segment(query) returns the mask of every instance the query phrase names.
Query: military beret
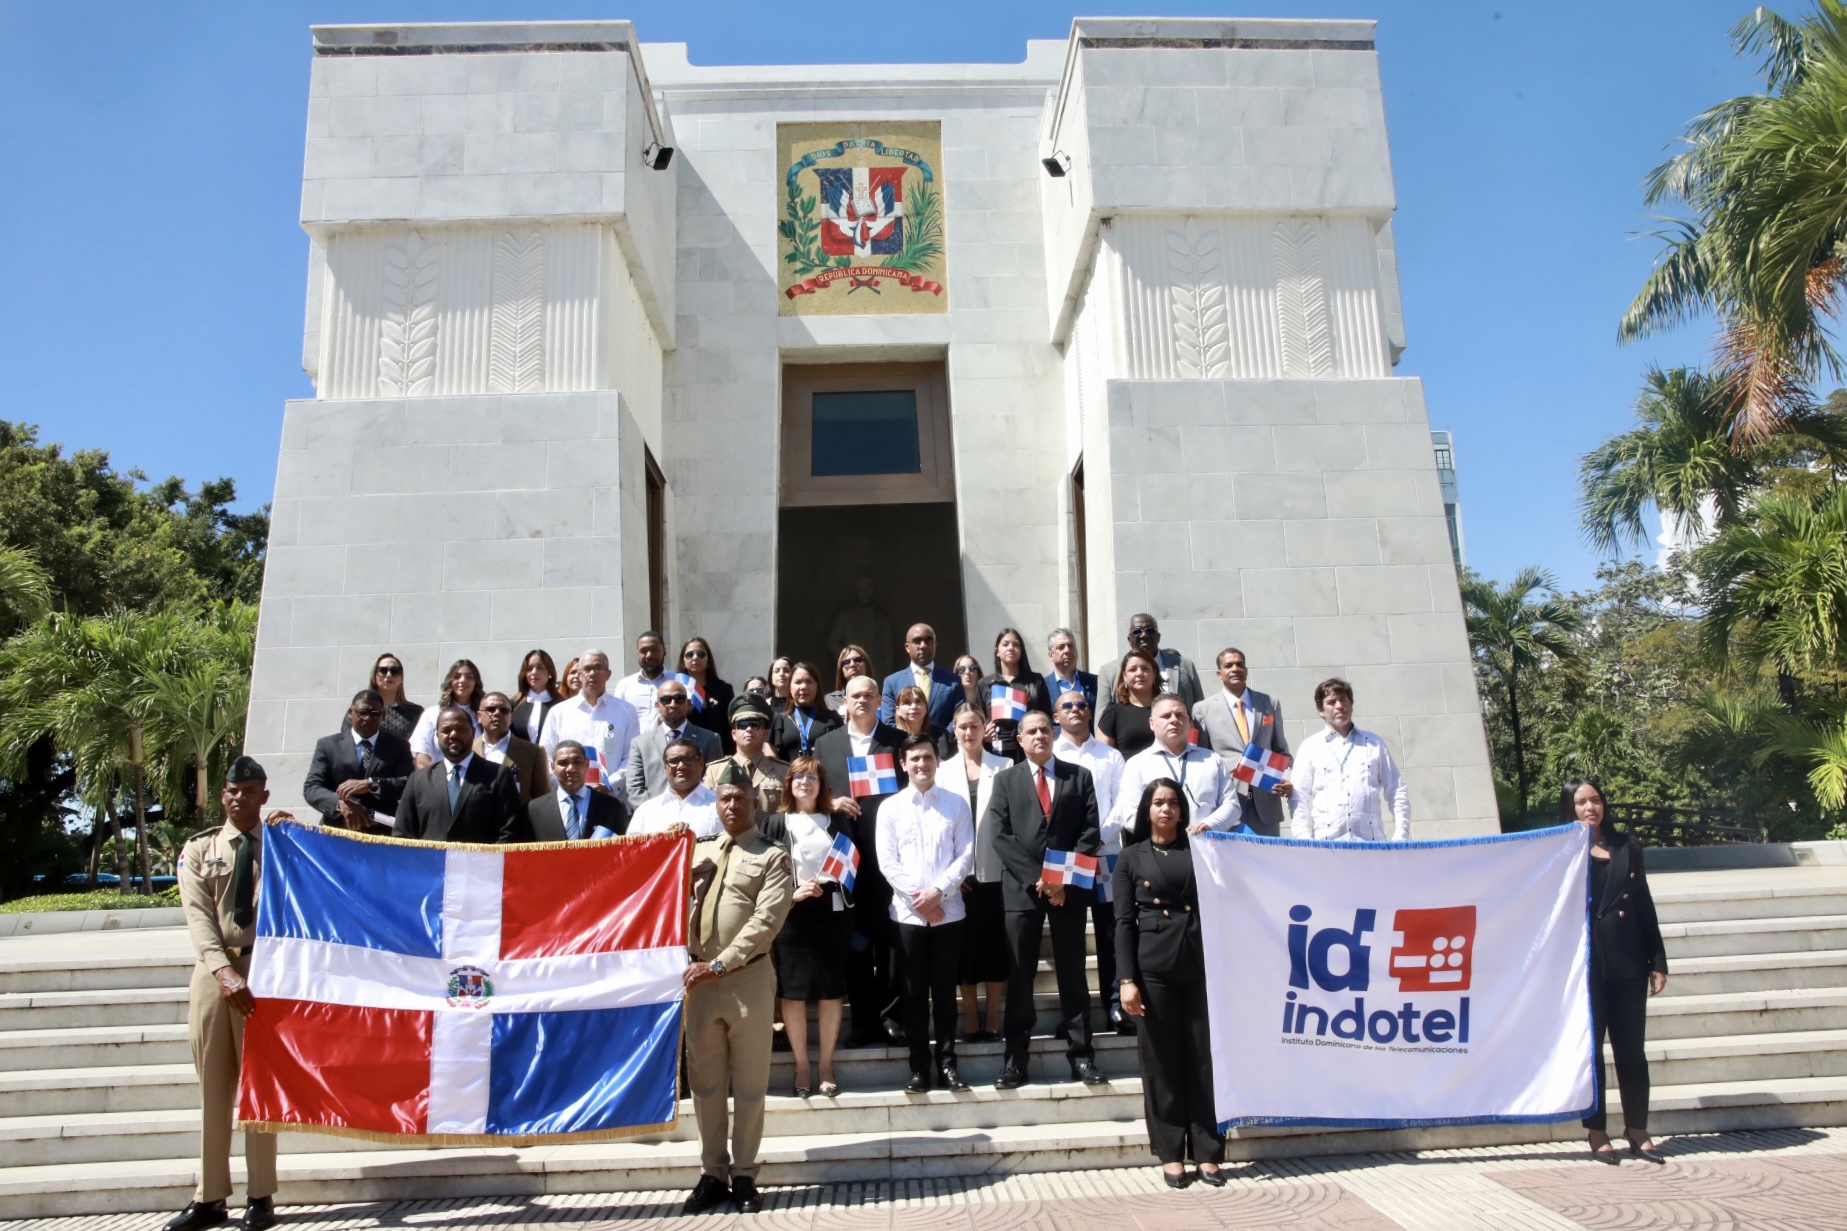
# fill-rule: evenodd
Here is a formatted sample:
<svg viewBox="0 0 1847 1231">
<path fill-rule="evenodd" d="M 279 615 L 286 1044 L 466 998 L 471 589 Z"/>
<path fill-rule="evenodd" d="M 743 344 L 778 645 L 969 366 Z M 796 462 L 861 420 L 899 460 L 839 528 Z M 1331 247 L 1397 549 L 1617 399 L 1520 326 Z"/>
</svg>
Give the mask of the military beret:
<svg viewBox="0 0 1847 1231">
<path fill-rule="evenodd" d="M 749 772 L 734 760 L 726 758 L 716 776 L 715 787 L 734 786 L 750 789 L 752 784 Z"/>
<path fill-rule="evenodd" d="M 771 709 L 764 699 L 751 693 L 746 693 L 738 696 L 730 703 L 727 716 L 729 721 L 735 723 L 740 717 L 749 716 L 759 717 L 767 721 L 771 718 Z"/>
<path fill-rule="evenodd" d="M 249 756 L 239 756 L 232 762 L 225 775 L 225 782 L 236 783 L 267 780 L 267 774 L 262 765 Z"/>
</svg>

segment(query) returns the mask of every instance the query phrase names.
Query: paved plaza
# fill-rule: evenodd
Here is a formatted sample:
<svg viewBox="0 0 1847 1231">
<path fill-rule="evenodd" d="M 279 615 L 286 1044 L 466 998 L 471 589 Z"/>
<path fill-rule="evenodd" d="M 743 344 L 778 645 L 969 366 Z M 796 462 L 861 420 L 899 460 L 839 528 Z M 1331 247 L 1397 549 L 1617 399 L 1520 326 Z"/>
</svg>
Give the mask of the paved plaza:
<svg viewBox="0 0 1847 1231">
<path fill-rule="evenodd" d="M 1228 1186 L 1171 1192 L 1153 1168 L 1030 1174 L 1004 1178 L 799 1186 L 767 1189 L 763 1214 L 680 1216 L 681 1191 L 362 1204 L 284 1209 L 285 1226 L 310 1231 L 453 1227 L 479 1231 L 534 1226 L 641 1231 L 692 1230 L 857 1231 L 1170 1231 L 1457 1231 L 1464 1228 L 1546 1231 L 1667 1228 L 1697 1231 L 1847 1231 L 1847 1129 L 1785 1129 L 1664 1139 L 1665 1168 L 1632 1161 L 1615 1168 L 1595 1165 L 1576 1147 L 1553 1144 L 1287 1160 L 1233 1165 Z M 158 1231 L 167 1213 L 0 1222 L 0 1231 Z"/>
</svg>

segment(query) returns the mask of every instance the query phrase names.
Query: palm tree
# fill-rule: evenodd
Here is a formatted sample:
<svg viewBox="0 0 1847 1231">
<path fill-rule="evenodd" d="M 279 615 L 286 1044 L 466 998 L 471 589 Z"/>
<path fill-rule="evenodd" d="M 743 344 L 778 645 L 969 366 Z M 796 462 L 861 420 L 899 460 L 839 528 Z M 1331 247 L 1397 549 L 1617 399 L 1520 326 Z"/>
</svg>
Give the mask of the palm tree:
<svg viewBox="0 0 1847 1231">
<path fill-rule="evenodd" d="M 141 682 L 149 705 L 149 718 L 170 798 L 185 798 L 188 770 L 193 780 L 193 796 L 201 821 L 212 813 L 210 783 L 220 778 L 241 745 L 247 710 L 258 608 L 236 600 L 215 605 L 187 629 L 179 669 Z"/>
<path fill-rule="evenodd" d="M 1514 754 L 1520 815 L 1526 814 L 1529 792 L 1523 724 L 1519 706 L 1519 678 L 1522 671 L 1538 671 L 1549 662 L 1570 667 L 1580 659 L 1575 637 L 1583 628 L 1583 618 L 1578 610 L 1558 597 L 1554 575 L 1536 566 L 1523 569 L 1504 587 L 1470 572 L 1460 582 L 1467 629 L 1474 655 L 1500 685 L 1506 697 Z"/>
<path fill-rule="evenodd" d="M 1838 0 L 1818 0 L 1817 13 L 1794 24 L 1761 7 L 1731 32 L 1738 53 L 1761 56 L 1765 92 L 1727 100 L 1693 120 L 1682 137 L 1687 148 L 1650 174 L 1645 199 L 1651 207 L 1678 202 L 1692 216 L 1667 219 L 1664 252 L 1619 326 L 1619 336 L 1630 341 L 1710 312 L 1719 320 L 1718 352 L 1735 422 L 1734 437 L 1741 445 L 1763 440 L 1780 429 L 1789 415 L 1807 404 L 1809 381 L 1820 372 L 1839 373 L 1842 364 L 1826 333 L 1847 289 L 1847 64 L 1847 8 Z"/>
<path fill-rule="evenodd" d="M 0 546 L 0 604 L 10 616 L 14 629 L 31 624 L 51 609 L 52 599 L 48 575 L 32 552 L 24 549 Z"/>
</svg>

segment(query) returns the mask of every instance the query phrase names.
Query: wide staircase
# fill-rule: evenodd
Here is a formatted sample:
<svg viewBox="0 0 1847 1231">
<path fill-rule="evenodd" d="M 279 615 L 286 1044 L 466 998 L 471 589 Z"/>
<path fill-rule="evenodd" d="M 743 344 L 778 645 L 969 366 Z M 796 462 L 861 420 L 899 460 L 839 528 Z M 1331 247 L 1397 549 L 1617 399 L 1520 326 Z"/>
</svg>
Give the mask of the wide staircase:
<svg viewBox="0 0 1847 1231">
<path fill-rule="evenodd" d="M 198 1092 L 186 1039 L 186 986 L 193 960 L 182 928 L 0 938 L 0 1218 L 180 1208 L 197 1178 Z M 1651 1003 L 1649 1048 L 1656 1134 L 1847 1124 L 1847 867 L 1660 874 L 1653 878 L 1673 967 L 1667 991 Z M 1037 1038 L 1031 1085 L 996 1092 L 999 1045 L 961 1045 L 961 1072 L 976 1088 L 967 1094 L 905 1095 L 906 1057 L 901 1049 L 842 1050 L 837 1061 L 840 1096 L 795 1099 L 788 1053 L 776 1053 L 760 1182 L 781 1184 L 1149 1164 L 1133 1038 L 1098 1034 L 1098 1061 L 1110 1084 L 1093 1088 L 1069 1081 L 1060 1043 Z M 618 1142 L 524 1148 L 408 1149 L 308 1134 L 283 1134 L 279 1203 L 289 1205 L 428 1197 L 648 1190 L 691 1185 L 699 1152 L 690 1103 L 683 1102 L 675 1131 Z M 1250 1158 L 1578 1138 L 1576 1125 L 1505 1125 L 1402 1131 L 1252 1130 L 1234 1136 L 1231 1157 Z M 1048 960 L 1039 977 L 1041 1025 L 1049 1030 L 1054 1000 Z M 1620 1122 L 1612 1087 L 1612 1132 Z"/>
</svg>

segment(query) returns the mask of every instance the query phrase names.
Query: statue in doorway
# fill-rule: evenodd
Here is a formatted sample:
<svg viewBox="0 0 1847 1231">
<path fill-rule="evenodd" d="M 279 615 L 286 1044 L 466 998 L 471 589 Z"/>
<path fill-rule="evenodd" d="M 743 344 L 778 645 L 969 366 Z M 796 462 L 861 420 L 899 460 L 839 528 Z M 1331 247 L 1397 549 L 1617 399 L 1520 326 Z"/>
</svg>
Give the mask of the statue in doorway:
<svg viewBox="0 0 1847 1231">
<path fill-rule="evenodd" d="M 830 655 L 836 659 L 844 646 L 854 644 L 865 647 L 874 658 L 872 665 L 875 674 L 883 669 L 883 654 L 890 652 L 894 635 L 891 621 L 873 604 L 874 582 L 870 576 L 862 575 L 856 581 L 856 605 L 842 608 L 835 617 L 828 635 Z"/>
</svg>

